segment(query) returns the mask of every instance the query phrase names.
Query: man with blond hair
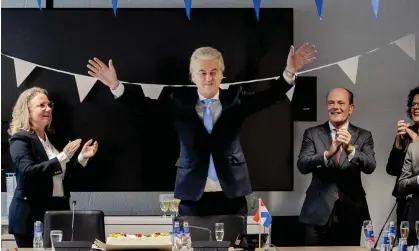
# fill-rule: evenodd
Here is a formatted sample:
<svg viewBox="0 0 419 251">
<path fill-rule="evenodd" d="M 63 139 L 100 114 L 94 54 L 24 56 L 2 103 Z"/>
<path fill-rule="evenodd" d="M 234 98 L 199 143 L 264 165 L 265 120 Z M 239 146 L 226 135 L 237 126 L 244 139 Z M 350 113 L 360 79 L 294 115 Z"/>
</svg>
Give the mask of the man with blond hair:
<svg viewBox="0 0 419 251">
<path fill-rule="evenodd" d="M 177 169 L 175 188 L 175 197 L 181 200 L 179 207 L 179 215 L 184 216 L 224 215 L 233 214 L 247 215 L 247 204 L 245 196 L 251 194 L 252 190 L 246 162 L 239 139 L 240 128 L 246 116 L 269 106 L 286 97 L 285 93 L 294 85 L 296 72 L 307 63 L 312 62 L 316 52 L 313 45 L 305 44 L 295 52 L 292 45 L 288 56 L 286 68 L 283 72 L 283 78 L 273 81 L 271 87 L 264 91 L 255 93 L 246 91 L 240 87 L 221 90 L 220 86 L 225 68 L 222 54 L 216 49 L 209 47 L 202 47 L 195 50 L 190 58 L 190 77 L 192 82 L 196 84 L 197 89 L 188 87 L 182 88 L 174 88 L 169 98 L 162 100 L 152 100 L 143 94 L 139 96 L 130 91 L 131 86 L 121 84 L 118 79 L 111 59 L 107 65 L 98 59 L 89 60 L 88 73 L 108 86 L 115 97 L 129 107 L 145 110 L 152 107 L 159 111 L 165 111 L 172 119 L 180 141 L 180 155 L 176 163 Z"/>
</svg>

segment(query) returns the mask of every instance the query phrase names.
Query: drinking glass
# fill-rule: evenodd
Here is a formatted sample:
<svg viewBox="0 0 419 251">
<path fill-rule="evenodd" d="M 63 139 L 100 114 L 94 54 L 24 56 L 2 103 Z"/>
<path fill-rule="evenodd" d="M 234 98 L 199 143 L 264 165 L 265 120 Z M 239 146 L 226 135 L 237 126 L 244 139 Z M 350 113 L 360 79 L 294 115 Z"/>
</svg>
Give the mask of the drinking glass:
<svg viewBox="0 0 419 251">
<path fill-rule="evenodd" d="M 63 241 L 62 240 L 62 231 L 60 230 L 51 230 L 50 233 L 50 237 L 52 250 L 55 250 L 54 245 L 54 243 L 59 242 Z"/>
<path fill-rule="evenodd" d="M 368 239 L 368 227 L 371 226 L 372 226 L 372 221 L 370 220 L 364 220 L 363 223 L 363 229 L 365 238 Z"/>
<path fill-rule="evenodd" d="M 174 195 L 172 194 L 168 194 L 169 206 L 169 212 L 170 210 L 172 217 L 176 211 L 174 201 Z"/>
<path fill-rule="evenodd" d="M 364 246 L 368 248 L 373 247 L 375 243 L 373 232 L 373 228 L 372 221 L 370 220 L 364 220 L 363 223 L 363 227 L 364 239 L 363 237 Z"/>
<path fill-rule="evenodd" d="M 215 223 L 215 236 L 217 241 L 222 241 L 224 236 L 224 223 Z"/>
<path fill-rule="evenodd" d="M 169 208 L 172 213 L 174 213 L 175 218 L 178 214 L 179 210 L 179 206 L 180 200 L 175 198 L 173 197 L 175 196 L 172 196 L 170 202 L 170 206 Z"/>
<path fill-rule="evenodd" d="M 166 218 L 166 212 L 168 211 L 169 207 L 169 203 L 170 203 L 169 201 L 168 194 L 160 194 L 159 196 L 160 208 L 163 213 L 163 218 Z"/>
<path fill-rule="evenodd" d="M 400 230 L 401 238 L 406 239 L 408 238 L 409 234 L 409 222 L 407 221 L 402 221 L 400 225 Z"/>
</svg>

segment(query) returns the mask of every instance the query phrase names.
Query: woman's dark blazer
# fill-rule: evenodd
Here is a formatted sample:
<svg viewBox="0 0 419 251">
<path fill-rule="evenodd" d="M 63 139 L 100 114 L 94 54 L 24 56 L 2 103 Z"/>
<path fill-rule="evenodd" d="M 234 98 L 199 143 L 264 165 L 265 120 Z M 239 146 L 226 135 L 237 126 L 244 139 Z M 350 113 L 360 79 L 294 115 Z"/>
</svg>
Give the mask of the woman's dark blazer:
<svg viewBox="0 0 419 251">
<path fill-rule="evenodd" d="M 17 185 L 15 191 L 9 210 L 9 222 L 8 231 L 12 234 L 32 234 L 35 220 L 43 222 L 45 211 L 49 210 L 48 206 L 53 193 L 53 176 L 63 173 L 60 162 L 55 158 L 49 159 L 45 150 L 38 136 L 34 133 L 23 131 L 13 134 L 9 140 L 10 144 L 10 151 L 12 162 L 16 170 L 16 177 Z M 77 160 L 77 157 L 73 157 L 71 161 L 67 163 L 65 175 L 63 181 L 64 195 L 69 201 L 70 195 L 70 181 L 72 174 L 77 166 L 81 167 Z M 65 145 L 54 144 L 53 135 L 47 134 L 49 140 L 60 153 Z M 69 207 L 62 210 L 69 210 Z"/>
</svg>

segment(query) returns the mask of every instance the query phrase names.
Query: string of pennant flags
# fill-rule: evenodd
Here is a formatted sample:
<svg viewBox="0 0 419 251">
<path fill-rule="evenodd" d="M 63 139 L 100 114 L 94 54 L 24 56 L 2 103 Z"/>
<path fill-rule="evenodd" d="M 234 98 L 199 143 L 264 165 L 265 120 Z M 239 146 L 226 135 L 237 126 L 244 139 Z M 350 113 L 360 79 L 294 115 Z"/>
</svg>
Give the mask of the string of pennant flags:
<svg viewBox="0 0 419 251">
<path fill-rule="evenodd" d="M 81 103 L 88 94 L 98 79 L 92 77 L 87 75 L 83 75 L 62 70 L 38 64 L 21 59 L 2 53 L 3 56 L 13 59 L 14 63 L 17 87 L 19 87 L 27 78 L 36 67 L 42 68 L 48 70 L 74 76 L 80 100 Z M 338 65 L 341 69 L 354 84 L 356 83 L 358 68 L 358 61 L 361 56 L 365 56 L 378 50 L 384 47 L 379 47 L 362 54 L 357 55 L 340 61 L 331 63 L 303 71 L 298 72 L 296 76 L 308 73 L 328 67 Z M 385 46 L 393 45 L 397 46 L 414 61 L 416 61 L 415 43 L 416 35 L 414 32 L 392 42 Z M 119 81 L 126 84 L 140 85 L 142 88 L 145 95 L 153 99 L 157 99 L 159 96 L 163 88 L 167 86 L 174 87 L 194 87 L 194 85 L 161 85 L 149 83 L 135 83 L 124 81 Z M 280 78 L 282 76 L 275 76 L 271 77 L 228 83 L 222 83 L 220 88 L 224 89 L 228 89 L 230 85 L 234 85 L 272 80 Z M 292 100 L 294 90 L 294 86 L 286 93 L 290 101 Z"/>
<path fill-rule="evenodd" d="M 255 13 L 257 20 L 259 20 L 261 3 L 262 0 L 252 0 Z M 190 20 L 191 11 L 192 5 L 192 0 L 184 0 L 185 11 L 188 18 Z M 371 0 L 371 4 L 375 17 L 378 18 L 378 12 L 380 4 L 380 0 Z M 319 18 L 322 19 L 323 0 L 314 0 L 317 9 L 317 13 Z M 118 0 L 110 0 L 113 10 L 114 15 L 116 16 L 117 12 L 118 4 Z M 37 0 L 38 7 L 42 10 L 42 0 Z"/>
</svg>

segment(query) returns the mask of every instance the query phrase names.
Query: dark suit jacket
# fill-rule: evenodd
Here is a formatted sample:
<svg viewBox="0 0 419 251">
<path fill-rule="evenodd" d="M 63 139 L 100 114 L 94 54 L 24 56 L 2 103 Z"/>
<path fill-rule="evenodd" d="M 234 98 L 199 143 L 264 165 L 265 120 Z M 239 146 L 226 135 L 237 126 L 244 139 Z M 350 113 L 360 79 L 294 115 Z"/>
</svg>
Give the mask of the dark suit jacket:
<svg viewBox="0 0 419 251">
<path fill-rule="evenodd" d="M 34 222 L 39 220 L 43 222 L 44 213 L 48 210 L 48 203 L 52 197 L 53 189 L 53 176 L 63 173 L 60 163 L 57 158 L 49 159 L 45 151 L 41 142 L 36 134 L 30 133 L 25 131 L 21 131 L 11 136 L 10 140 L 10 152 L 12 161 L 16 169 L 16 174 L 17 186 L 9 210 L 9 233 L 14 234 L 29 234 L 33 233 Z M 81 165 L 76 161 L 67 164 L 65 177 L 63 181 L 64 193 L 66 198 L 70 199 L 69 182 L 73 169 Z M 63 148 L 54 144 L 53 136 L 48 134 L 48 139 L 58 150 Z"/>
<path fill-rule="evenodd" d="M 398 191 L 401 196 L 405 196 L 411 194 L 412 198 L 410 202 L 410 207 L 408 211 L 407 219 L 410 223 L 410 231 L 413 236 L 409 236 L 409 242 L 412 246 L 416 238 L 415 231 L 415 222 L 419 220 L 419 186 L 417 178 L 419 174 L 419 141 L 411 143 L 408 148 L 405 159 L 401 175 L 397 183 Z"/>
<path fill-rule="evenodd" d="M 175 197 L 182 200 L 190 200 L 195 201 L 200 199 L 203 193 L 207 179 L 210 154 L 212 154 L 216 171 L 223 191 L 227 197 L 234 198 L 250 194 L 252 190 L 246 162 L 239 139 L 240 128 L 247 115 L 269 106 L 286 97 L 285 93 L 292 87 L 281 77 L 279 80 L 273 81 L 272 85 L 266 90 L 255 93 L 246 91 L 241 87 L 232 86 L 227 90 L 220 90 L 219 98 L 222 105 L 222 112 L 214 126 L 211 134 L 208 133 L 202 121 L 198 115 L 195 107 L 199 98 L 196 87 L 170 88 L 168 97 L 163 99 L 155 100 L 145 97 L 143 93 L 135 93 L 131 86 L 125 85 L 125 93 L 118 99 L 137 113 L 141 114 L 145 112 L 158 112 L 170 117 L 173 122 L 180 141 L 180 155 L 175 164 L 177 168 L 177 173 L 175 187 Z"/>
<path fill-rule="evenodd" d="M 351 141 L 357 150 L 352 160 L 348 161 L 346 153 L 343 151 L 341 156 L 340 163 L 336 163 L 335 158 L 330 159 L 327 165 L 324 160 L 324 152 L 330 149 L 332 139 L 328 122 L 321 125 L 307 129 L 304 134 L 301 150 L 298 158 L 297 167 L 302 174 L 307 174 L 312 173 L 312 180 L 306 192 L 306 197 L 300 215 L 300 221 L 307 224 L 321 226 L 325 225 L 328 222 L 338 195 L 341 202 L 349 213 L 347 219 L 353 221 L 361 221 L 370 219 L 369 212 L 361 179 L 361 171 L 367 174 L 371 174 L 375 170 L 376 166 L 373 137 L 370 132 L 349 123 L 348 131 L 351 135 Z"/>
<path fill-rule="evenodd" d="M 401 143 L 403 149 L 399 149 L 394 146 L 394 143 L 390 153 L 386 167 L 386 172 L 390 175 L 395 176 L 397 177 L 394 188 L 392 194 L 396 198 L 400 199 L 404 196 L 401 196 L 398 192 L 397 182 L 399 179 L 402 172 L 403 165 L 407 149 L 409 145 L 412 141 L 410 137 L 408 136 L 404 136 Z M 409 128 L 417 133 L 418 131 L 417 127 L 418 126 L 414 125 Z"/>
</svg>

